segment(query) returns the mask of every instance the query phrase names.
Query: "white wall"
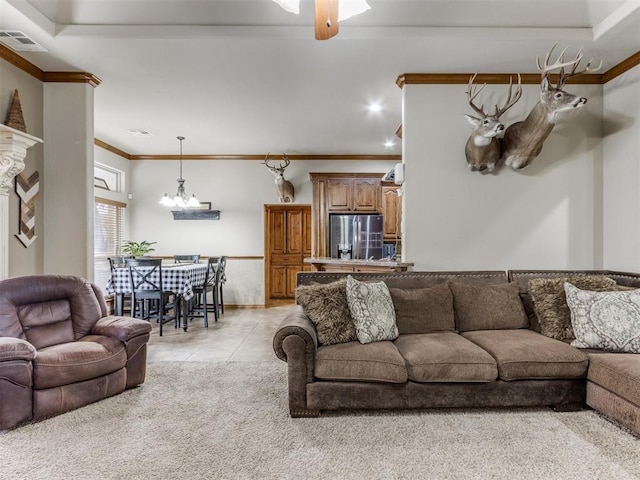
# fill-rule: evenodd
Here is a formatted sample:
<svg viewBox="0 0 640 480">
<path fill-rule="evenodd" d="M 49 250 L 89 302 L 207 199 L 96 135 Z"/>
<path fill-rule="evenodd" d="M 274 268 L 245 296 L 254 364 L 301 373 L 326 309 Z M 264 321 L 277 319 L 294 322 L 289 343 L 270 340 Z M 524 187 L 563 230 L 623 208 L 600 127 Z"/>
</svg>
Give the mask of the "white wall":
<svg viewBox="0 0 640 480">
<path fill-rule="evenodd" d="M 637 121 L 640 116 L 640 65 L 604 85 L 603 142 L 604 174 L 604 266 L 609 269 L 629 271 L 640 271 L 640 129 Z"/>
<path fill-rule="evenodd" d="M 46 182 L 43 169 L 43 144 L 36 144 L 28 150 L 25 160 L 25 167 L 23 173 L 28 177 L 38 170 L 40 182 L 40 194 L 35 201 L 35 233 L 38 238 L 27 248 L 14 236 L 19 233 L 20 200 L 14 190 L 9 193 L 9 235 L 8 242 L 9 250 L 8 273 L 9 277 L 42 273 L 43 269 L 45 236 L 44 231 L 44 223 L 45 211 L 42 190 Z M 4 120 L 13 95 L 14 89 L 18 89 L 27 133 L 43 139 L 43 91 L 42 82 L 0 58 L 0 122 Z"/>
<path fill-rule="evenodd" d="M 492 176 L 468 171 L 463 148 L 471 130 L 463 115 L 471 112 L 466 100 L 466 85 L 405 85 L 403 92 L 403 160 L 405 164 L 404 226 L 405 260 L 415 262 L 415 270 L 435 270 L 600 268 L 602 264 L 602 168 L 601 130 L 602 88 L 598 86 L 571 85 L 566 89 L 590 99 L 584 108 L 560 122 L 545 143 L 542 153 L 527 169 L 517 172 L 507 167 Z M 525 85 L 522 99 L 502 119 L 507 125 L 524 117 L 538 99 L 539 86 Z M 483 93 L 499 96 L 505 92 L 505 85 L 488 85 Z M 498 99 L 485 96 L 485 105 L 493 105 Z"/>
<path fill-rule="evenodd" d="M 44 228 L 46 232 L 44 272 L 50 274 L 68 274 L 81 276 L 93 280 L 94 263 L 93 222 L 93 189 L 94 155 L 93 103 L 94 87 L 84 83 L 44 83 L 44 153 L 46 160 L 44 164 L 45 182 L 42 189 L 46 207 Z"/>
<path fill-rule="evenodd" d="M 154 255 L 167 256 L 182 253 L 198 253 L 202 255 L 225 255 L 233 257 L 256 257 L 230 259 L 227 268 L 228 283 L 225 288 L 225 304 L 262 305 L 264 301 L 264 205 L 278 203 L 272 174 L 258 161 L 239 160 L 217 161 L 183 161 L 183 175 L 188 196 L 195 192 L 200 201 L 212 201 L 212 208 L 221 210 L 221 219 L 214 221 L 174 221 L 171 212 L 157 203 L 164 193 L 175 195 L 179 173 L 178 161 L 130 161 L 131 177 L 130 191 L 134 198 L 129 202 L 130 240 L 156 241 Z M 312 204 L 312 186 L 308 172 L 385 172 L 394 167 L 394 161 L 292 161 L 284 174 L 296 187 L 295 204 Z"/>
</svg>

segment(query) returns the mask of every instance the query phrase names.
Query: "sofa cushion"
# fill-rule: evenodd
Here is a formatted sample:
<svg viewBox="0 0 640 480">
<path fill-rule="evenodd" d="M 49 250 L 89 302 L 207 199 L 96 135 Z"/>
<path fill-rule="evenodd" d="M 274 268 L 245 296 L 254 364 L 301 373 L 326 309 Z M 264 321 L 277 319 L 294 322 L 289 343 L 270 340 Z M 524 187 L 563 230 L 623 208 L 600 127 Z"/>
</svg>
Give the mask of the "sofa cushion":
<svg viewBox="0 0 640 480">
<path fill-rule="evenodd" d="M 396 322 L 399 334 L 418 334 L 439 331 L 455 331 L 455 320 L 453 306 L 453 296 L 447 284 L 443 284 L 428 288 L 409 289 L 389 288 L 391 294 L 396 316 Z"/>
<path fill-rule="evenodd" d="M 531 330 L 523 329 L 512 329 L 508 330 L 494 330 L 466 332 L 462 335 L 491 354 L 497 363 L 499 376 L 501 380 L 582 378 L 586 376 L 588 364 L 588 359 L 585 353 L 561 341 L 549 338 Z"/>
<path fill-rule="evenodd" d="M 579 288 L 596 291 L 613 290 L 616 286 L 616 281 L 601 275 L 574 275 L 555 278 L 538 278 L 528 281 L 528 290 L 532 299 L 536 316 L 540 327 L 540 331 L 543 335 L 560 340 L 573 339 L 574 335 L 564 289 L 564 283 L 568 282 Z"/>
<path fill-rule="evenodd" d="M 302 306 L 305 313 L 316 327 L 319 344 L 324 345 L 329 345 L 357 340 L 355 327 L 349 311 L 346 294 L 346 279 L 342 279 L 332 283 L 298 286 L 296 290 L 296 303 Z"/>
<path fill-rule="evenodd" d="M 526 328 L 529 323 L 519 296 L 519 288 L 517 283 L 487 284 L 470 284 L 451 282 L 450 287 L 453 293 L 456 327 L 458 331 L 490 330 L 497 329 L 513 329 Z"/>
<path fill-rule="evenodd" d="M 95 335 L 88 335 L 77 341 L 50 346 L 37 351 L 36 357 L 33 361 L 34 369 L 34 389 L 43 389 L 61 386 L 87 380 L 115 372 L 126 365 L 127 357 L 124 344 L 114 338 Z"/>
<path fill-rule="evenodd" d="M 407 372 L 404 360 L 392 342 L 385 341 L 364 344 L 353 342 L 319 347 L 316 353 L 315 364 L 315 376 L 323 380 L 383 382 L 394 383 L 405 383 L 407 379 Z"/>
<path fill-rule="evenodd" d="M 398 334 L 393 303 L 388 288 L 384 282 L 361 282 L 348 275 L 346 287 L 347 303 L 356 328 L 356 335 L 359 342 L 364 344 L 377 341 L 392 340 L 397 338 Z"/>
<path fill-rule="evenodd" d="M 640 290 L 634 290 L 610 292 L 596 292 L 579 289 L 569 283 L 565 283 L 566 298 L 571 314 L 571 320 L 576 338 L 570 345 L 579 348 L 595 348 L 613 352 L 640 353 Z"/>
<path fill-rule="evenodd" d="M 604 353 L 588 353 L 589 365 L 587 379 L 603 387 L 630 402 L 640 407 L 640 355 L 628 354 Z"/>
<path fill-rule="evenodd" d="M 436 333 L 403 335 L 394 341 L 397 349 L 405 360 L 409 379 L 417 382 L 489 382 L 497 379 L 497 369 L 496 362 L 490 354 L 457 333 L 451 332 L 434 332 Z"/>
</svg>

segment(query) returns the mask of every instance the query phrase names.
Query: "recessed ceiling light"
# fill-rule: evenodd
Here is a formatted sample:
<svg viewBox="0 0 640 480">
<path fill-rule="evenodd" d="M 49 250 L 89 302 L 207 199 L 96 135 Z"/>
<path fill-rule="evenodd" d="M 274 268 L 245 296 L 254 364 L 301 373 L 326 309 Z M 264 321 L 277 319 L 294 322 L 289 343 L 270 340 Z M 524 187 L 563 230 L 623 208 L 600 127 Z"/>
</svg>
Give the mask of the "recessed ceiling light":
<svg viewBox="0 0 640 480">
<path fill-rule="evenodd" d="M 386 142 L 385 140 L 384 146 L 387 147 L 393 147 L 395 144 L 393 140 L 387 140 Z"/>
<path fill-rule="evenodd" d="M 368 106 L 369 111 L 372 112 L 378 112 L 382 110 L 382 106 L 381 105 L 377 103 L 373 103 Z"/>
<path fill-rule="evenodd" d="M 127 130 L 128 133 L 138 138 L 147 137 L 153 136 L 154 135 L 150 132 L 143 129 L 135 129 L 133 130 Z"/>
</svg>

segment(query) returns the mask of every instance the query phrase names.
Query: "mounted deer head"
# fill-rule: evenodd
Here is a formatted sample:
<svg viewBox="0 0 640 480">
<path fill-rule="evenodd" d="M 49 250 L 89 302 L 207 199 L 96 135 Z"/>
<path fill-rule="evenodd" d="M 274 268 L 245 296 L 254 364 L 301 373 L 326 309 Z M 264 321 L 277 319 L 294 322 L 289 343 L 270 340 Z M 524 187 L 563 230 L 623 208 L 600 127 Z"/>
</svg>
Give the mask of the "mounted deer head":
<svg viewBox="0 0 640 480">
<path fill-rule="evenodd" d="M 280 203 L 292 203 L 295 195 L 295 190 L 292 183 L 284 178 L 284 172 L 286 168 L 290 163 L 290 161 L 287 155 L 283 153 L 282 157 L 285 163 L 284 164 L 280 163 L 278 167 L 269 165 L 270 157 L 269 152 L 262 163 L 266 165 L 269 170 L 274 174 L 276 187 L 279 197 Z"/>
<path fill-rule="evenodd" d="M 596 67 L 591 67 L 593 59 L 589 60 L 584 69 L 578 71 L 578 66 L 583 56 L 582 48 L 573 60 L 565 62 L 564 57 L 566 48 L 561 52 L 554 63 L 548 63 L 557 44 L 556 43 L 546 55 L 543 67 L 540 65 L 539 56 L 535 59 L 541 74 L 541 85 L 540 100 L 533 108 L 525 120 L 511 125 L 506 129 L 502 144 L 504 161 L 514 169 L 522 169 L 529 165 L 539 154 L 545 140 L 553 129 L 560 113 L 586 105 L 587 99 L 567 92 L 562 89 L 569 78 L 583 74 L 598 71 L 601 66 L 602 62 Z M 551 85 L 550 74 L 554 69 L 559 69 L 559 78 L 555 87 Z M 565 67 L 570 67 L 570 71 L 565 71 Z"/>
<path fill-rule="evenodd" d="M 466 94 L 469 104 L 479 117 L 465 115 L 466 120 L 475 128 L 467 141 L 465 148 L 466 160 L 471 171 L 482 171 L 486 169 L 490 172 L 494 171 L 497 163 L 501 157 L 501 147 L 498 138 L 503 136 L 505 127 L 498 119 L 519 100 L 522 94 L 521 79 L 519 73 L 515 95 L 512 90 L 512 80 L 510 76 L 509 91 L 504 105 L 500 108 L 496 103 L 494 113 L 488 114 L 484 112 L 484 104 L 478 107 L 473 103 L 475 99 L 486 85 L 484 84 L 478 88 L 474 83 L 477 73 L 470 77 Z"/>
</svg>

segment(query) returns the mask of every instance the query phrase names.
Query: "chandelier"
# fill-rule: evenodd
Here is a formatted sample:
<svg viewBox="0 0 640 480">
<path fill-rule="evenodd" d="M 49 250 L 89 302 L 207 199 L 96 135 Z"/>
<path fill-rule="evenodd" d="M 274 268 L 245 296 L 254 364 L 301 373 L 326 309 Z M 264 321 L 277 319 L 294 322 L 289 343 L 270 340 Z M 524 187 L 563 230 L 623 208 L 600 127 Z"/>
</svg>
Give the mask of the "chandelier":
<svg viewBox="0 0 640 480">
<path fill-rule="evenodd" d="M 185 137 L 181 136 L 176 137 L 180 143 L 180 155 L 179 159 L 180 171 L 180 178 L 177 179 L 178 187 L 176 195 L 171 199 L 166 192 L 159 202 L 162 206 L 184 208 L 197 208 L 202 206 L 194 194 L 189 198 L 185 192 L 184 183 L 185 181 L 182 177 L 182 143 Z"/>
</svg>

